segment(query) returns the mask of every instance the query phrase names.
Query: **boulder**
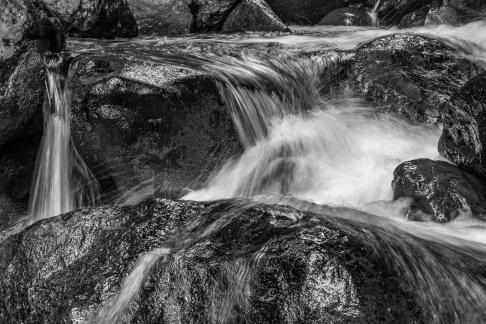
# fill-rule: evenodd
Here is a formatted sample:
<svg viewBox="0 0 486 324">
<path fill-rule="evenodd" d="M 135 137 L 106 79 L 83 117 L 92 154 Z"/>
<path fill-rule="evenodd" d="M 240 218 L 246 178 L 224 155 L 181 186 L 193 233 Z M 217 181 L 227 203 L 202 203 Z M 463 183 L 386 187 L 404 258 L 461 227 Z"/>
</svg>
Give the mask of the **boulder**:
<svg viewBox="0 0 486 324">
<path fill-rule="evenodd" d="M 362 5 L 358 7 L 349 7 L 336 9 L 332 11 L 323 18 L 319 23 L 319 25 L 350 26 L 372 26 L 373 24 L 371 17 L 367 11 Z"/>
<path fill-rule="evenodd" d="M 381 26 L 397 26 L 404 27 L 423 26 L 425 22 L 427 14 L 431 7 L 438 6 L 441 0 L 382 0 L 378 9 L 377 10 L 377 15 Z"/>
<path fill-rule="evenodd" d="M 392 185 L 394 193 L 394 199 L 409 197 L 413 198 L 412 209 L 412 219 L 413 217 L 413 210 L 418 210 L 428 214 L 432 215 L 433 221 L 443 223 L 448 222 L 460 216 L 470 218 L 476 218 L 482 220 L 486 220 L 486 182 L 482 180 L 475 175 L 461 169 L 450 163 L 442 161 L 434 161 L 426 159 L 420 159 L 403 163 L 396 168 Z"/>
<path fill-rule="evenodd" d="M 439 144 L 439 148 L 440 154 L 456 164 L 477 174 L 486 179 L 486 102 L 486 72 L 485 71 L 465 84 L 452 98 L 452 99 L 444 104 L 442 109 L 446 110 L 444 121 L 444 129 Z"/>
<path fill-rule="evenodd" d="M 59 51 L 64 47 L 65 37 L 59 19 L 46 7 L 42 1 L 34 0 L 1 0 L 0 5 L 1 14 L 0 19 L 0 113 L 0 146 L 10 139 L 16 137 L 25 127 L 35 114 L 40 112 L 44 97 L 44 72 L 42 58 L 42 53 L 49 51 Z"/>
<path fill-rule="evenodd" d="M 220 31 L 226 19 L 230 13 L 241 0 L 191 0 L 189 4 L 193 18 L 193 23 L 191 29 L 192 32 L 216 31 Z"/>
<path fill-rule="evenodd" d="M 139 33 L 143 35 L 170 35 L 187 33 L 190 31 L 193 19 L 191 11 L 187 0 L 128 0 L 128 3 L 137 23 Z"/>
<path fill-rule="evenodd" d="M 435 125 L 441 122 L 444 113 L 443 104 L 471 78 L 481 72 L 481 68 L 472 62 L 457 56 L 454 49 L 436 38 L 405 34 L 397 34 L 379 38 L 365 44 L 358 49 L 355 56 L 355 62 L 351 69 L 351 79 L 355 80 L 360 91 L 381 111 L 396 113 L 412 121 Z"/>
<path fill-rule="evenodd" d="M 72 134 L 78 151 L 100 183 L 106 201 L 132 190 L 139 189 L 142 195 L 151 194 L 154 190 L 177 191 L 181 188 L 198 188 L 218 165 L 242 150 L 229 114 L 221 101 L 215 83 L 209 77 L 164 63 L 141 59 L 131 59 L 119 54 L 100 55 L 80 57 L 74 68 L 71 81 L 73 97 L 72 116 Z"/>
<path fill-rule="evenodd" d="M 253 205 L 236 201 L 205 203 L 152 200 L 135 207 L 106 207 L 83 210 L 36 223 L 19 234 L 14 234 L 0 244 L 0 320 L 26 323 L 41 322 L 83 322 L 98 314 L 93 322 L 117 322 L 121 320 L 134 323 L 207 323 L 217 318 L 222 323 L 292 323 L 375 322 L 392 321 L 415 322 L 424 318 L 415 298 L 415 293 L 360 236 L 340 227 L 339 219 L 322 219 L 313 214 L 300 212 L 288 207 Z M 133 276 L 132 287 L 119 307 L 111 308 L 108 302 L 117 296 L 125 279 L 137 267 L 140 276 Z M 189 225 L 191 236 L 185 239 L 183 229 Z M 171 250 L 173 254 L 163 257 L 166 250 Z"/>
<path fill-rule="evenodd" d="M 81 37 L 105 38 L 126 37 L 136 37 L 138 32 L 136 22 L 131 12 L 126 0 L 44 0 L 50 8 L 60 16 L 64 27 L 66 31 L 70 36 Z"/>
<path fill-rule="evenodd" d="M 222 31 L 227 32 L 252 31 L 288 31 L 288 29 L 268 5 L 265 0 L 242 0 L 232 11 L 222 26 Z"/>
</svg>

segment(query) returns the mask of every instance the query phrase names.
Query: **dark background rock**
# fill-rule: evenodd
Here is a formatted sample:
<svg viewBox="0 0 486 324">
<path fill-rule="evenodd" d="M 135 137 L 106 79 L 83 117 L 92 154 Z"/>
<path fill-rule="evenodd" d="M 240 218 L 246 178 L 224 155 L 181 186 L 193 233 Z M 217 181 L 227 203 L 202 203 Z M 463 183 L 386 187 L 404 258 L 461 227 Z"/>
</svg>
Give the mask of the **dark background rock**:
<svg viewBox="0 0 486 324">
<path fill-rule="evenodd" d="M 83 37 L 105 38 L 126 37 L 136 37 L 138 32 L 136 22 L 131 12 L 126 0 L 44 0 L 52 10 L 60 16 L 65 29 L 70 36 Z"/>
<path fill-rule="evenodd" d="M 481 0 L 449 0 L 447 1 L 443 0 L 438 2 L 441 4 L 431 8 L 427 15 L 425 23 L 428 24 L 437 24 L 444 23 L 456 25 L 464 24 L 476 20 L 486 18 L 486 3 Z"/>
<path fill-rule="evenodd" d="M 165 0 L 128 0 L 128 4 L 137 22 L 139 33 L 143 35 L 149 35 L 153 34 L 158 35 L 167 35 L 188 33 L 190 31 L 193 20 L 192 14 L 187 1 L 185 0 L 173 0 L 169 1 Z"/>
<path fill-rule="evenodd" d="M 224 218 L 222 225 L 189 246 L 155 263 L 138 296 L 130 305 L 130 323 L 146 323 L 207 322 L 216 316 L 224 322 L 257 323 L 299 323 L 346 322 L 421 322 L 424 318 L 424 314 L 409 283 L 398 275 L 382 255 L 375 253 L 368 240 L 359 237 L 360 228 L 341 220 L 332 218 L 320 219 L 313 214 L 300 212 L 287 207 L 265 206 L 243 206 L 237 202 L 196 203 L 155 200 L 136 207 L 116 207 L 85 210 L 39 222 L 0 244 L 0 320 L 18 321 L 23 323 L 85 320 L 119 292 L 122 281 L 133 268 L 138 256 L 155 248 L 174 246 L 170 238 L 190 222 L 193 235 L 201 232 L 215 220 Z M 370 227 L 371 235 L 386 235 Z M 226 300 L 225 296 L 237 296 Z"/>
<path fill-rule="evenodd" d="M 444 129 L 439 144 L 439 150 L 442 156 L 459 165 L 476 173 L 486 179 L 486 113 L 486 73 L 482 73 L 468 82 L 454 95 L 450 101 L 444 103 L 443 108 L 446 112 L 444 120 Z"/>
<path fill-rule="evenodd" d="M 288 29 L 278 16 L 274 13 L 265 0 L 242 0 L 233 10 L 227 18 L 222 27 L 222 31 L 227 32 L 250 31 L 288 31 Z"/>
<path fill-rule="evenodd" d="M 456 55 L 453 49 L 438 39 L 422 36 L 402 34 L 397 34 L 376 39 L 364 45 L 356 51 L 355 62 L 351 70 L 351 79 L 356 80 L 358 88 L 380 110 L 398 114 L 412 121 L 430 124 L 437 124 L 442 121 L 443 112 L 442 105 L 470 79 L 482 71 L 480 67 L 471 62 Z"/>
<path fill-rule="evenodd" d="M 193 16 L 193 21 L 191 29 L 192 32 L 216 31 L 220 31 L 224 22 L 230 13 L 241 0 L 191 0 L 189 5 Z"/>
<path fill-rule="evenodd" d="M 393 188 L 395 200 L 404 197 L 411 197 L 414 199 L 412 207 L 428 214 L 433 215 L 433 220 L 441 223 L 448 222 L 460 216 L 479 219 L 486 220 L 486 182 L 480 179 L 475 175 L 460 169 L 456 166 L 447 162 L 441 161 L 434 161 L 426 159 L 417 160 L 406 162 L 397 167 L 394 173 Z"/>
</svg>

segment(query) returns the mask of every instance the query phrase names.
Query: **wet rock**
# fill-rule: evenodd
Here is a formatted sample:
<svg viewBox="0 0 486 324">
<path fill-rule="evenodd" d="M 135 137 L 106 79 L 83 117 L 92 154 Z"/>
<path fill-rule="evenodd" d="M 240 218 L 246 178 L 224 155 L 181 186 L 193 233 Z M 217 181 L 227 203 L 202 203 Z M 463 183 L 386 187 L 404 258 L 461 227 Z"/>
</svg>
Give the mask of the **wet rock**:
<svg viewBox="0 0 486 324">
<path fill-rule="evenodd" d="M 381 26 L 398 26 L 402 27 L 423 26 L 425 22 L 426 16 L 431 7 L 438 4 L 438 0 L 382 0 L 378 9 L 377 13 Z"/>
<path fill-rule="evenodd" d="M 344 7 L 348 1 L 338 0 L 327 1 L 315 0 L 306 1 L 296 0 L 268 0 L 268 2 L 277 15 L 282 19 L 284 23 L 288 24 L 311 25 L 316 24 L 331 11 L 340 7 Z"/>
<path fill-rule="evenodd" d="M 358 7 L 349 7 L 336 9 L 332 11 L 323 18 L 319 23 L 319 25 L 350 26 L 372 26 L 373 23 L 370 16 L 363 5 Z"/>
<path fill-rule="evenodd" d="M 131 60 L 117 54 L 101 56 L 87 57 L 79 61 L 72 75 L 73 107 L 72 133 L 79 152 L 99 181 L 105 196 L 109 200 L 137 187 L 143 183 L 150 184 L 154 190 L 162 188 L 197 188 L 218 165 L 241 150 L 233 124 L 225 107 L 221 101 L 214 81 L 205 76 L 167 64 L 141 59 Z M 148 186 L 140 186 L 141 196 L 150 191 Z"/>
<path fill-rule="evenodd" d="M 371 228 L 364 231 L 357 225 L 332 217 L 320 218 L 311 213 L 300 212 L 288 207 L 257 205 L 231 201 L 210 203 L 180 202 L 152 200 L 135 207 L 106 207 L 79 211 L 36 223 L 19 234 L 14 234 L 0 244 L 0 319 L 25 323 L 42 322 L 84 322 L 119 293 L 123 280 L 133 269 L 138 258 L 157 247 L 173 249 L 173 255 L 155 258 L 133 299 L 125 305 L 130 311 L 121 310 L 122 317 L 111 317 L 133 323 L 207 323 L 217 318 L 224 323 L 264 323 L 405 322 L 424 322 L 424 313 L 417 302 L 415 292 L 386 260 L 385 254 L 379 255 L 371 246 L 374 235 L 387 236 L 386 232 Z M 180 245 L 185 236 L 179 231 L 187 225 L 193 238 Z M 390 248 L 399 253 L 399 244 L 390 243 Z"/>
<path fill-rule="evenodd" d="M 242 0 L 233 10 L 223 24 L 222 31 L 227 32 L 250 31 L 287 31 L 288 29 L 268 5 L 265 0 Z"/>
<path fill-rule="evenodd" d="M 189 33 L 193 19 L 192 14 L 187 1 L 185 0 L 128 0 L 129 6 L 137 22 L 139 33 L 143 35 L 168 35 Z"/>
<path fill-rule="evenodd" d="M 230 13 L 238 4 L 241 0 L 191 0 L 189 4 L 193 18 L 193 23 L 191 29 L 192 32 L 215 31 L 220 31 L 226 19 Z"/>
<path fill-rule="evenodd" d="M 442 121 L 443 110 L 442 105 L 471 78 L 481 72 L 481 68 L 467 60 L 456 56 L 454 49 L 443 43 L 438 39 L 422 36 L 402 34 L 396 34 L 376 39 L 364 45 L 357 50 L 354 64 L 351 70 L 353 74 L 351 78 L 355 80 L 361 92 L 381 110 L 396 113 L 412 121 L 435 125 Z"/>
<path fill-rule="evenodd" d="M 482 73 L 469 81 L 454 95 L 450 101 L 444 103 L 443 108 L 446 111 L 444 121 L 444 129 L 439 144 L 439 150 L 441 155 L 460 166 L 476 173 L 486 179 L 486 149 L 486 73 Z"/>
<path fill-rule="evenodd" d="M 0 3 L 0 23 L 1 27 L 0 34 L 1 41 L 0 48 L 0 146 L 10 139 L 18 136 L 35 114 L 40 112 L 44 98 L 44 72 L 42 60 L 42 53 L 49 51 L 59 51 L 64 47 L 65 39 L 60 21 L 41 1 L 33 0 L 5 0 Z"/>
<path fill-rule="evenodd" d="M 107 38 L 124 37 L 135 37 L 138 32 L 136 22 L 131 12 L 126 0 L 45 0 L 48 6 L 61 17 L 65 30 L 69 35 L 79 37 Z"/>
<path fill-rule="evenodd" d="M 394 199 L 398 199 L 404 197 L 412 197 L 414 200 L 412 204 L 412 208 L 428 214 L 432 215 L 433 221 L 443 223 L 448 222 L 460 216 L 465 217 L 486 220 L 486 182 L 482 180 L 475 175 L 463 170 L 452 164 L 442 161 L 434 161 L 426 159 L 421 159 L 403 163 L 395 169 L 393 183 Z"/>
</svg>

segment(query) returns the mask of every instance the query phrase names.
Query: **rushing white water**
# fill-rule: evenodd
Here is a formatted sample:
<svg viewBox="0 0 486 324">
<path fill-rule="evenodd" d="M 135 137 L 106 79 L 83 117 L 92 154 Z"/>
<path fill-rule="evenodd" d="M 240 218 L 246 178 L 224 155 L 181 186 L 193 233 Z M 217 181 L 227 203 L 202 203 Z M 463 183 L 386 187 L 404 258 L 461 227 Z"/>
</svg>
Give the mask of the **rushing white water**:
<svg viewBox="0 0 486 324">
<path fill-rule="evenodd" d="M 68 212 L 84 204 L 91 205 L 97 200 L 97 185 L 96 181 L 76 151 L 71 141 L 70 112 L 70 98 L 67 86 L 68 76 L 61 58 L 48 58 L 46 61 L 47 79 L 46 83 L 48 104 L 44 129 L 44 133 L 38 154 L 36 168 L 30 196 L 29 209 L 29 216 L 32 222 Z"/>
<path fill-rule="evenodd" d="M 237 160 L 226 163 L 204 189 L 186 195 L 183 199 L 196 200 L 212 200 L 239 197 L 249 197 L 265 194 L 282 194 L 319 203 L 359 207 L 376 200 L 388 200 L 392 198 L 391 183 L 395 167 L 402 162 L 421 157 L 438 159 L 437 144 L 440 133 L 439 129 L 416 126 L 390 116 L 373 114 L 370 109 L 357 106 L 356 102 L 347 100 L 336 105 L 329 104 L 325 110 L 317 110 L 306 116 L 288 116 L 274 122 L 268 136 L 249 149 Z"/>
<path fill-rule="evenodd" d="M 377 0 L 373 8 L 369 11 L 368 10 L 368 14 L 371 20 L 372 24 L 372 26 L 377 27 L 379 26 L 379 23 L 377 15 L 377 11 L 381 3 L 381 0 Z"/>
</svg>

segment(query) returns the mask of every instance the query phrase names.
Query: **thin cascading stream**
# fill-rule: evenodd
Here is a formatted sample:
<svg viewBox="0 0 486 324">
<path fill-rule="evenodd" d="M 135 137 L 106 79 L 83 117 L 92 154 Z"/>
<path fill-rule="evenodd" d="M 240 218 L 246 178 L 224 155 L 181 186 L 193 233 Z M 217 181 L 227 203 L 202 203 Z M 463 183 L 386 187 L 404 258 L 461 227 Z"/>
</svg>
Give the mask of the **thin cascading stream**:
<svg viewBox="0 0 486 324">
<path fill-rule="evenodd" d="M 29 203 L 29 220 L 34 221 L 58 215 L 71 211 L 78 207 L 94 205 L 98 197 L 98 186 L 97 182 L 74 147 L 71 136 L 71 127 L 70 94 L 68 90 L 69 63 L 56 56 L 50 56 L 45 58 L 46 70 L 46 78 L 47 98 L 45 112 L 44 134 L 38 154 Z"/>
</svg>

